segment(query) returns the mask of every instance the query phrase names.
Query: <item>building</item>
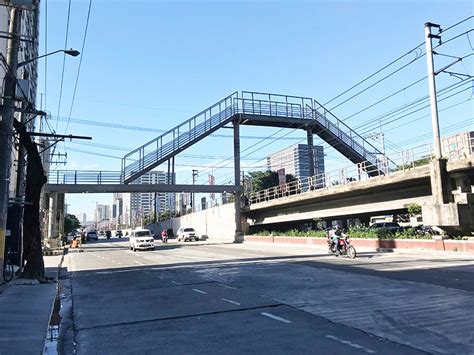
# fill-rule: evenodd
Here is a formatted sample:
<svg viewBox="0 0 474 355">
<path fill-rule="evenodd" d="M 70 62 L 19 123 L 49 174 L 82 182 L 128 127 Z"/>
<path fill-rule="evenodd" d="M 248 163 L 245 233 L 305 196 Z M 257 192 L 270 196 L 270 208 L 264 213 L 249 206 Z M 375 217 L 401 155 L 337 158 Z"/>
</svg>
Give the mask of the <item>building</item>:
<svg viewBox="0 0 474 355">
<path fill-rule="evenodd" d="M 441 137 L 441 145 L 442 155 L 450 160 L 456 160 L 471 155 L 474 151 L 474 131 L 468 131 L 466 132 L 458 133 L 454 135 L 446 137 Z"/>
<path fill-rule="evenodd" d="M 116 218 L 117 224 L 120 228 L 125 228 L 142 224 L 144 219 L 152 216 L 156 212 L 158 214 L 167 210 L 175 210 L 175 193 L 158 193 L 150 192 L 148 193 L 118 193 L 114 194 L 114 200 L 112 210 L 112 218 Z M 131 183 L 134 184 L 167 184 L 172 182 L 173 174 L 169 174 L 162 171 L 152 171 L 146 173 Z"/>
<path fill-rule="evenodd" d="M 277 172 L 280 169 L 285 168 L 285 174 L 290 174 L 299 179 L 303 179 L 309 177 L 309 162 L 308 145 L 304 144 L 296 144 L 294 145 L 279 151 L 272 154 L 267 157 L 267 166 L 269 170 Z M 314 158 L 314 163 L 315 175 L 325 173 L 324 158 L 324 150 L 322 146 L 313 146 Z"/>
<path fill-rule="evenodd" d="M 97 222 L 110 219 L 111 215 L 110 211 L 110 207 L 109 205 L 105 205 L 97 204 L 96 207 L 94 214 L 94 220 Z"/>
<path fill-rule="evenodd" d="M 18 70 L 14 73 L 16 80 L 16 89 L 14 95 L 16 110 L 15 119 L 25 124 L 26 130 L 30 132 L 35 131 L 35 116 L 32 112 L 35 108 L 37 89 L 37 60 L 22 64 L 38 56 L 39 0 L 19 1 L 10 1 L 0 0 L 0 30 L 2 34 L 0 41 L 0 52 L 3 58 L 0 64 L 0 87 L 3 99 L 5 99 L 6 65 L 8 38 L 13 38 L 12 42 L 18 43 Z M 9 182 L 3 186 L 7 189 L 0 191 L 1 214 L 0 233 L 0 263 L 3 261 L 4 247 L 10 248 L 14 251 L 20 252 L 22 248 L 22 230 L 19 226 L 23 223 L 23 208 L 25 200 L 26 163 L 24 157 L 24 148 L 16 143 L 19 136 L 15 135 L 10 149 L 4 151 L 4 145 L 0 149 L 0 158 L 10 162 L 0 173 L 0 180 Z M 10 124 L 5 125 L 4 115 L 2 111 L 0 119 L 0 137 L 2 144 L 10 144 L 6 137 L 12 135 Z M 19 19 L 19 28 L 13 36 L 9 36 L 10 28 L 10 23 L 15 23 L 14 19 Z M 47 223 L 42 225 L 43 232 L 47 230 Z M 10 160 L 6 159 L 7 154 L 10 154 Z M 12 6 L 17 6 L 14 12 Z M 4 201 L 11 201 L 5 205 Z M 4 218 L 6 213 L 6 226 Z M 6 227 L 6 233 L 2 230 Z M 27 108 L 32 110 L 26 112 Z M 4 241 L 5 234 L 8 235 Z"/>
<path fill-rule="evenodd" d="M 131 209 L 132 213 L 145 217 L 152 216 L 154 212 L 159 213 L 169 209 L 174 209 L 175 205 L 174 193 L 155 193 L 152 192 L 148 193 L 131 193 Z M 162 171 L 155 171 L 153 170 L 146 173 L 133 182 L 135 184 L 168 184 L 172 182 L 172 174 L 169 174 Z"/>
</svg>

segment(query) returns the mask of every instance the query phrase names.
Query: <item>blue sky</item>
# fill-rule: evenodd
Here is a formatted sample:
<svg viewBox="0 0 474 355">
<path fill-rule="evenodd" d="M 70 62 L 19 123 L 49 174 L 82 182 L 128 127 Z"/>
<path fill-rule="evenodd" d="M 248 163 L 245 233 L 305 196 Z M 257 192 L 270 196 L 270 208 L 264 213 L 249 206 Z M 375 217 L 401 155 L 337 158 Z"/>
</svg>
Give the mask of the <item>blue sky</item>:
<svg viewBox="0 0 474 355">
<path fill-rule="evenodd" d="M 171 1 L 119 1 L 93 0 L 87 39 L 82 57 L 82 66 L 71 118 L 168 130 L 237 89 L 308 96 L 325 103 L 357 82 L 424 41 L 424 22 L 431 21 L 447 27 L 473 14 L 472 1 Z M 58 145 L 58 151 L 68 154 L 67 165 L 57 169 L 120 170 L 120 160 L 94 155 L 101 154 L 122 157 L 129 148 L 134 148 L 157 136 L 156 132 L 124 130 L 79 124 L 71 120 L 67 129 L 68 134 L 93 136 L 92 142 L 76 141 Z M 48 58 L 47 77 L 44 60 L 39 63 L 39 92 L 46 93 L 46 108 L 52 115 L 51 125 L 61 133 L 65 132 L 65 120 L 69 115 L 79 58 L 66 58 L 65 74 L 59 115 L 62 120 L 57 121 L 63 57 L 57 54 Z M 333 113 L 343 120 L 378 100 L 426 75 L 426 60 L 422 58 L 373 89 L 334 109 Z M 201 167 L 214 164 L 232 155 L 231 139 L 210 137 L 188 150 L 188 154 L 206 155 L 209 159 L 181 157 L 177 159 L 177 183 L 190 183 L 193 167 L 202 170 L 198 182 L 207 182 L 207 172 Z M 415 138 L 431 132 L 431 121 L 428 109 L 383 126 L 388 144 L 392 149 L 429 141 L 431 137 Z M 48 52 L 64 47 L 68 1 L 42 0 L 40 35 L 40 52 L 44 54 L 46 29 Z M 449 134 L 474 128 L 470 84 L 465 91 L 440 104 L 440 108 L 459 103 L 456 107 L 440 112 L 440 127 L 450 127 Z M 428 94 L 427 85 L 425 81 L 362 113 L 345 121 L 351 127 L 362 125 L 386 112 Z M 67 48 L 81 49 L 89 0 L 72 0 Z M 303 131 L 278 133 L 294 139 L 261 143 L 258 150 L 242 163 L 244 167 L 305 137 Z M 69 211 L 78 214 L 85 211 L 91 217 L 95 202 L 111 203 L 111 195 L 68 195 Z M 473 52 L 466 35 L 442 47 L 444 54 L 463 56 Z M 336 152 L 327 149 L 326 169 L 351 164 Z M 278 130 L 243 127 L 241 134 L 248 136 L 266 136 Z M 453 67 L 453 71 L 473 74 L 472 57 Z M 438 89 L 461 81 L 446 74 L 437 76 Z M 472 19 L 442 35 L 448 38 L 473 27 Z M 231 178 L 231 169 L 212 169 L 218 183 Z M 258 143 L 259 139 L 242 139 L 242 149 Z M 438 68 L 453 59 L 445 57 L 435 59 Z M 349 97 L 350 93 L 327 105 L 331 108 Z M 411 54 L 405 63 L 417 55 Z M 228 129 L 219 134 L 231 134 Z M 46 5 L 48 21 L 45 25 Z"/>
</svg>

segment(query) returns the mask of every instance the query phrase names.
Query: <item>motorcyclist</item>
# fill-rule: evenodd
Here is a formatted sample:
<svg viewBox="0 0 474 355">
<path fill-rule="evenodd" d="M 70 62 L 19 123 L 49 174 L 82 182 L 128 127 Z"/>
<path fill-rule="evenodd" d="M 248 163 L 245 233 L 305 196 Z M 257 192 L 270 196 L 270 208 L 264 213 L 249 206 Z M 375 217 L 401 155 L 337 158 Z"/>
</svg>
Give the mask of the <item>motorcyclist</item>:
<svg viewBox="0 0 474 355">
<path fill-rule="evenodd" d="M 332 236 L 332 241 L 331 248 L 334 252 L 339 253 L 339 238 L 340 238 L 344 237 L 344 234 L 340 226 L 338 225 L 336 225 L 333 231 Z"/>
<path fill-rule="evenodd" d="M 164 229 L 161 233 L 161 238 L 163 243 L 166 243 L 168 238 L 168 234 L 166 229 Z"/>
</svg>

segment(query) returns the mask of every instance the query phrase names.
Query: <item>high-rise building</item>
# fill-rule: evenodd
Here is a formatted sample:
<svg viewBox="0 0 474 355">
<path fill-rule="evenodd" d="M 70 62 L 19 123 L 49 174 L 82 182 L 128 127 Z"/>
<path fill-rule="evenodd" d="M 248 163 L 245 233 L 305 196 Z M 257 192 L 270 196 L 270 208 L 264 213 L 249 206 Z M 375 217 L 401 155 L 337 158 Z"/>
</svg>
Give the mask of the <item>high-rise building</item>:
<svg viewBox="0 0 474 355">
<path fill-rule="evenodd" d="M 110 211 L 110 207 L 109 205 L 105 205 L 97 204 L 96 206 L 94 219 L 95 219 L 96 222 L 99 222 L 104 220 L 108 220 L 111 216 Z"/>
<path fill-rule="evenodd" d="M 468 132 L 463 132 L 450 136 L 441 138 L 441 143 L 442 155 L 450 160 L 454 160 L 462 158 L 471 155 L 474 151 L 474 131 L 466 131 Z"/>
<path fill-rule="evenodd" d="M 131 193 L 131 211 L 140 216 L 151 216 L 155 211 L 155 207 L 158 214 L 168 209 L 174 209 L 174 193 L 157 193 L 151 192 L 149 193 Z M 169 174 L 162 171 L 155 171 L 153 170 L 146 173 L 133 182 L 133 184 L 167 184 L 171 182 L 172 174 Z"/>
<path fill-rule="evenodd" d="M 294 145 L 279 151 L 272 154 L 267 157 L 267 165 L 268 169 L 275 172 L 283 168 L 285 169 L 285 174 L 291 174 L 297 178 L 300 179 L 306 178 L 310 176 L 309 171 L 309 158 L 308 145 L 304 144 L 296 144 Z M 325 169 L 324 162 L 324 150 L 322 146 L 313 146 L 314 163 L 315 175 L 324 173 Z"/>
<path fill-rule="evenodd" d="M 175 193 L 160 193 L 148 192 L 146 193 L 118 193 L 114 194 L 115 215 L 118 225 L 126 227 L 137 224 L 141 220 L 146 217 L 152 216 L 156 209 L 157 214 L 169 210 L 175 210 Z M 166 173 L 162 171 L 152 171 L 146 173 L 131 183 L 134 184 L 167 184 L 174 180 L 174 175 Z"/>
</svg>

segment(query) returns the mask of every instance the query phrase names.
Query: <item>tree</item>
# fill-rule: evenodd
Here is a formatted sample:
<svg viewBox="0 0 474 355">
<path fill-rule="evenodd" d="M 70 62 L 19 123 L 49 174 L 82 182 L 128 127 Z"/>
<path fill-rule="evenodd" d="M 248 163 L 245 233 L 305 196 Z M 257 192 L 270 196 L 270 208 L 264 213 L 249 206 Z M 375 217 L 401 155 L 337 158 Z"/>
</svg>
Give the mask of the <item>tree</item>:
<svg viewBox="0 0 474 355">
<path fill-rule="evenodd" d="M 43 281 L 45 277 L 44 261 L 42 252 L 39 208 L 42 187 L 47 181 L 43 168 L 42 162 L 36 144 L 27 133 L 25 125 L 14 119 L 14 128 L 19 135 L 20 143 L 25 148 L 27 157 L 27 167 L 25 197 L 26 202 L 24 209 L 23 231 L 24 249 L 23 257 L 25 262 L 25 267 L 21 276 L 29 279 L 37 279 Z"/>
<path fill-rule="evenodd" d="M 81 227 L 81 225 L 78 219 L 75 215 L 70 214 L 66 214 L 64 220 L 64 233 L 67 234 L 76 229 L 80 227 Z"/>
<path fill-rule="evenodd" d="M 279 185 L 278 173 L 268 170 L 266 171 L 260 171 L 250 172 L 249 175 L 251 179 L 252 183 L 252 187 L 253 191 L 258 191 L 262 190 Z M 292 182 L 297 180 L 297 178 L 290 174 L 286 174 L 286 183 Z"/>
<path fill-rule="evenodd" d="M 417 203 L 413 203 L 408 206 L 408 213 L 412 216 L 418 215 L 422 213 L 422 207 L 418 204 Z"/>
</svg>

